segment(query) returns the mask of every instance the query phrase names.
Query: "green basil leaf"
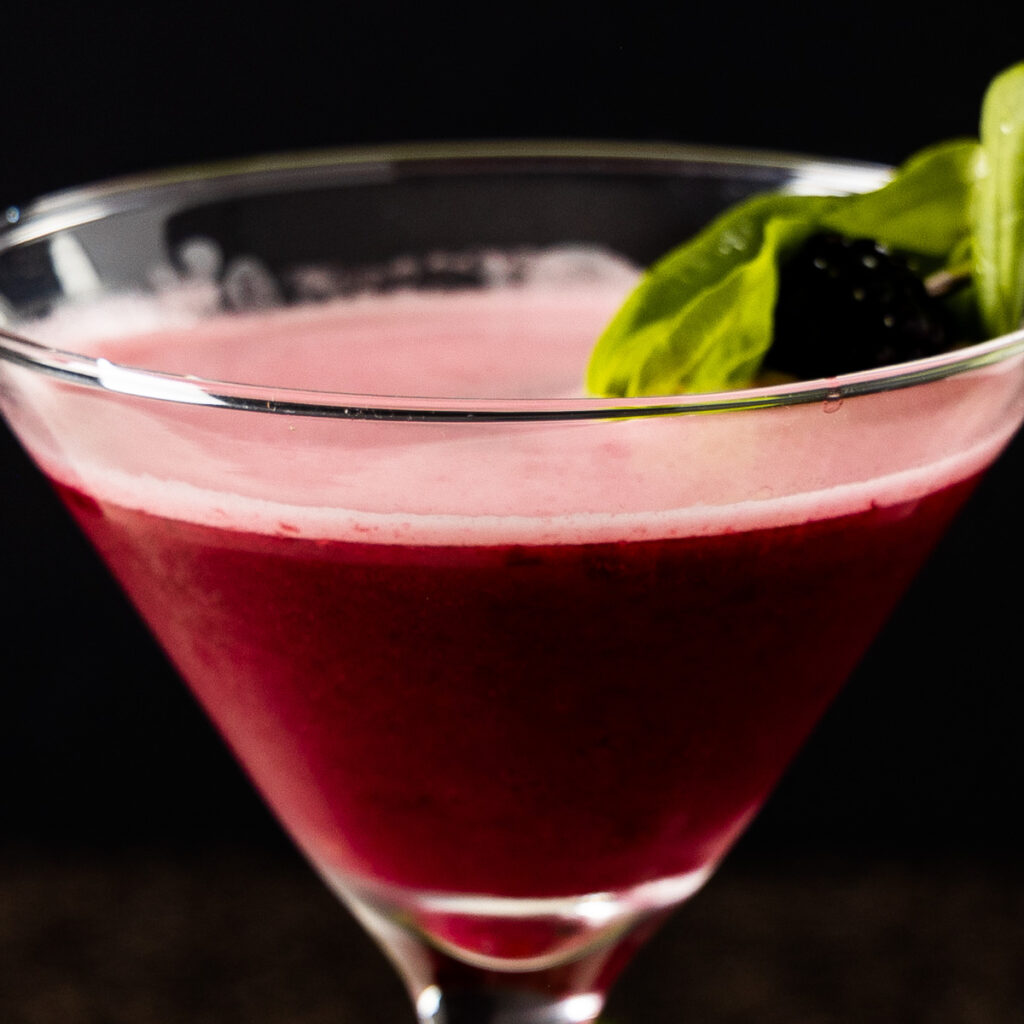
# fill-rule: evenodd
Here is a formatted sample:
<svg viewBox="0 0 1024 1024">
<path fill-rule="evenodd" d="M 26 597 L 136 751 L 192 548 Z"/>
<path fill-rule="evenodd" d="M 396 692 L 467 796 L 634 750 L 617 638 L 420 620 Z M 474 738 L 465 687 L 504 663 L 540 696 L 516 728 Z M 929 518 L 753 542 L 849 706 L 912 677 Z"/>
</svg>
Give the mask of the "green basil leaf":
<svg viewBox="0 0 1024 1024">
<path fill-rule="evenodd" d="M 978 294 L 979 312 L 986 332 L 993 337 L 1020 327 L 1024 311 L 1024 64 L 1018 64 L 999 75 L 987 90 L 982 109 L 980 150 L 974 198 L 974 273 Z"/>
<path fill-rule="evenodd" d="M 693 238 L 668 254 L 651 268 L 601 335 L 587 369 L 587 388 L 596 395 L 621 396 L 677 392 L 685 381 L 686 390 L 702 390 L 697 377 L 711 390 L 744 385 L 758 368 L 766 325 L 769 334 L 777 277 L 764 262 L 765 254 L 772 256 L 779 235 L 775 231 L 766 246 L 766 226 L 795 217 L 801 224 L 800 211 L 821 210 L 836 197 L 813 197 L 764 193 L 731 208 Z M 750 297 L 743 288 L 757 280 L 762 291 Z M 742 325 L 744 329 L 731 337 L 729 331 Z"/>
<path fill-rule="evenodd" d="M 770 345 L 780 263 L 815 231 L 832 230 L 854 237 L 871 237 L 896 250 L 919 256 L 934 267 L 970 233 L 968 210 L 977 143 L 956 140 L 924 151 L 902 167 L 885 187 L 870 193 L 849 196 L 759 195 L 725 212 L 694 238 L 667 255 L 650 270 L 600 337 L 588 366 L 586 382 L 589 391 L 613 397 L 743 388 L 751 384 Z"/>
<path fill-rule="evenodd" d="M 814 221 L 774 214 L 752 228 L 751 255 L 741 259 L 717 260 L 718 275 L 699 288 L 688 290 L 687 272 L 696 278 L 704 267 L 694 267 L 677 252 L 678 276 L 669 268 L 655 267 L 648 282 L 600 338 L 588 371 L 588 387 L 595 392 L 625 396 L 675 393 L 682 390 L 702 392 L 745 387 L 758 371 L 763 355 L 770 343 L 778 277 L 776 255 L 781 248 L 798 244 L 814 230 Z M 680 294 L 688 295 L 680 305 Z"/>
<path fill-rule="evenodd" d="M 887 185 L 875 191 L 847 197 L 830 211 L 822 227 L 852 237 L 871 237 L 892 250 L 945 262 L 950 253 L 971 235 L 970 199 L 973 187 L 978 146 L 976 140 L 962 139 L 941 143 L 924 149 L 905 162 Z"/>
</svg>

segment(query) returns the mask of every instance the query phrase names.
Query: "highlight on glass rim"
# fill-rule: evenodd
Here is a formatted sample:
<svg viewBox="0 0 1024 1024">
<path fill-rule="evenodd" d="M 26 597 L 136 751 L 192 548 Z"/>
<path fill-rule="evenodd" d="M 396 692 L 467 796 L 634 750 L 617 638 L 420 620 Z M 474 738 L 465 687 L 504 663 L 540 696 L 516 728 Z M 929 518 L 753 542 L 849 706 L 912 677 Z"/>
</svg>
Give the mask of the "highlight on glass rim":
<svg viewBox="0 0 1024 1024">
<path fill-rule="evenodd" d="M 327 154 L 144 177 L 44 199 L 0 235 L 0 405 L 7 422 L 104 560 L 293 841 L 395 964 L 423 1024 L 587 1024 L 598 1019 L 613 980 L 665 914 L 703 886 L 764 801 L 980 478 L 1016 433 L 1024 412 L 1024 64 L 998 75 L 984 99 L 979 137 L 932 145 L 890 174 L 868 165 L 701 148 L 572 144 L 426 146 Z"/>
</svg>

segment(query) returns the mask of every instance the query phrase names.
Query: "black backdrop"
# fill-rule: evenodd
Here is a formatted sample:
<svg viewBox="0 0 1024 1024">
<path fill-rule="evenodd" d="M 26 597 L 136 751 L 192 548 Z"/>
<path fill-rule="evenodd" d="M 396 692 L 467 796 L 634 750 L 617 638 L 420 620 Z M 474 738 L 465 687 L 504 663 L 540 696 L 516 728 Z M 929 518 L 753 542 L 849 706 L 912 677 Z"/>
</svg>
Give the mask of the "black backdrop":
<svg viewBox="0 0 1024 1024">
<path fill-rule="evenodd" d="M 437 4 L 340 5 L 330 16 L 294 6 L 218 14 L 168 7 L 158 14 L 124 2 L 68 15 L 53 4 L 4 12 L 0 204 L 119 173 L 258 152 L 428 138 L 576 137 L 703 142 L 809 152 L 891 162 L 936 139 L 974 132 L 979 98 L 991 74 L 1022 56 L 1024 17 L 999 0 L 981 0 L 920 13 L 896 4 L 823 5 L 791 14 L 777 6 L 706 5 L 711 10 L 623 5 L 571 13 L 479 6 L 475 15 Z M 132 614 L 6 432 L 0 438 L 0 573 L 7 599 L 0 621 L 3 709 L 0 718 L 0 844 L 188 843 L 227 839 L 272 845 L 281 842 L 261 807 Z M 839 849 L 868 845 L 910 853 L 976 849 L 1010 856 L 1024 765 L 1019 740 L 1021 670 L 1018 661 L 1024 548 L 1018 526 L 1024 450 L 1018 443 L 997 466 L 743 844 L 739 855 L 765 856 L 794 846 Z"/>
</svg>

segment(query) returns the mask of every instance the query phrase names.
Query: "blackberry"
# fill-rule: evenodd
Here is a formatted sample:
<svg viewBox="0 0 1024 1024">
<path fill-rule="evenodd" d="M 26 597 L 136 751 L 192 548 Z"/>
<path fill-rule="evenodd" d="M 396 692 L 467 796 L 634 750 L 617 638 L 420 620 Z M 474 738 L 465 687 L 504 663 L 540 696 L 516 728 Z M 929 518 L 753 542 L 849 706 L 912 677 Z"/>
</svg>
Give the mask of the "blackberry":
<svg viewBox="0 0 1024 1024">
<path fill-rule="evenodd" d="M 872 239 L 850 239 L 835 233 L 819 233 L 810 237 L 780 269 L 779 289 L 774 318 L 773 343 L 765 359 L 766 368 L 806 379 L 832 376 L 899 363 L 947 351 L 953 340 L 953 322 L 943 303 L 931 296 L 905 259 L 891 253 Z"/>
</svg>

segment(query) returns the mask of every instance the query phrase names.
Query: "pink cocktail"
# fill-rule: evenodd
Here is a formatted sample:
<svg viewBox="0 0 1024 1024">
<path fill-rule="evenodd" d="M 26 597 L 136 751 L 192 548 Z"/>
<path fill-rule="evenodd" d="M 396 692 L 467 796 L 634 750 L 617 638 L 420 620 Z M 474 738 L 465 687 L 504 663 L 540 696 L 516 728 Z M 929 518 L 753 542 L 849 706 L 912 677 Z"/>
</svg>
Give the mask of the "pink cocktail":
<svg viewBox="0 0 1024 1024">
<path fill-rule="evenodd" d="M 579 389 L 588 350 L 634 278 L 610 247 L 640 261 L 665 232 L 649 211 L 694 224 L 752 181 L 869 187 L 875 171 L 781 161 L 763 166 L 711 154 L 584 152 L 573 158 L 542 149 L 516 156 L 473 149 L 457 156 L 354 159 L 114 190 L 98 223 L 69 200 L 9 245 L 46 248 L 57 283 L 87 282 L 20 330 L 75 356 L 14 339 L 4 342 L 3 410 L 297 843 L 399 963 L 423 1020 L 590 1021 L 634 937 L 703 882 L 760 805 L 977 480 L 1018 427 L 1023 401 L 1018 339 L 1006 339 L 891 370 L 735 394 L 623 400 L 583 398 Z M 150 262 L 146 272 L 108 257 L 127 236 Z"/>
</svg>

